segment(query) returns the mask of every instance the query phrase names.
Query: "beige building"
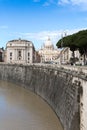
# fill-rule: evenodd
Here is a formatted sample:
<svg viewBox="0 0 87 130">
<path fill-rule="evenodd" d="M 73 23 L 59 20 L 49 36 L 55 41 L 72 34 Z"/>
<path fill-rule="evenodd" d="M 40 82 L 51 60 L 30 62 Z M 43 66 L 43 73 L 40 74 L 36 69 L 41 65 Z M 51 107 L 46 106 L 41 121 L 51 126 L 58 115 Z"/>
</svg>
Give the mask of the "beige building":
<svg viewBox="0 0 87 130">
<path fill-rule="evenodd" d="M 31 63 L 35 62 L 35 56 L 36 58 L 35 53 L 35 49 L 33 43 L 31 41 L 18 39 L 19 40 L 12 40 L 7 43 L 6 46 L 5 61 L 8 63 Z"/>
<path fill-rule="evenodd" d="M 4 62 L 4 48 L 2 48 L 4 47 L 0 48 L 0 62 Z"/>
<path fill-rule="evenodd" d="M 59 54 L 59 53 L 58 49 L 55 49 L 54 46 L 51 41 L 50 38 L 48 38 L 43 45 L 43 46 L 39 51 L 39 53 L 41 60 L 42 63 L 47 62 L 51 62 L 57 59 Z"/>
<path fill-rule="evenodd" d="M 69 47 L 66 47 L 62 49 L 59 55 L 58 59 L 58 63 L 61 64 L 70 64 L 71 62 L 71 58 L 72 60 L 73 56 L 72 52 Z M 75 58 L 77 60 L 76 63 L 78 62 L 78 64 L 82 64 L 83 58 L 83 56 L 82 58 L 78 50 L 74 52 Z"/>
</svg>

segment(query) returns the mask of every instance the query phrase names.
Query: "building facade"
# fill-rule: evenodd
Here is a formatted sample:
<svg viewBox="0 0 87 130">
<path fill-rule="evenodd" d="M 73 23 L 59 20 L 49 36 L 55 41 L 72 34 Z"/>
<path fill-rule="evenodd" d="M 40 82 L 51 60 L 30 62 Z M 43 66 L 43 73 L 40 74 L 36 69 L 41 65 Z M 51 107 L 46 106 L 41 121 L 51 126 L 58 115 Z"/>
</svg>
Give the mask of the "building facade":
<svg viewBox="0 0 87 130">
<path fill-rule="evenodd" d="M 3 47 L 1 48 L 0 49 L 0 62 L 4 62 L 4 51 Z"/>
<path fill-rule="evenodd" d="M 57 59 L 59 54 L 59 53 L 58 49 L 55 49 L 49 37 L 43 45 L 43 46 L 39 51 L 39 53 L 41 60 L 42 63 L 47 62 L 51 62 Z"/>
<path fill-rule="evenodd" d="M 18 64 L 23 63 L 34 63 L 35 61 L 35 49 L 33 43 L 31 41 L 18 39 L 19 40 L 13 40 L 9 41 L 6 45 L 6 54 L 5 52 L 6 56 L 6 62 L 9 63 L 20 63 Z"/>
<path fill-rule="evenodd" d="M 81 65 L 79 64 L 83 64 L 83 58 L 80 54 L 78 50 L 74 51 L 75 62 L 74 60 L 73 62 L 73 54 L 69 47 L 66 47 L 62 49 L 57 60 L 58 60 L 58 64 L 69 64 L 73 63 Z"/>
</svg>

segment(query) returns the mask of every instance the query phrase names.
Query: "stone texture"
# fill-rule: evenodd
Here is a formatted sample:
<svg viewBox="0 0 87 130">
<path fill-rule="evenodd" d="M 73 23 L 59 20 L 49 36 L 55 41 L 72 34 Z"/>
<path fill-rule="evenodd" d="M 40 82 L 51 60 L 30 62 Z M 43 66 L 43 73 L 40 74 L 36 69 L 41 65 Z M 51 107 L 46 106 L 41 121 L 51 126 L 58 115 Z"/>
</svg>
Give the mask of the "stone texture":
<svg viewBox="0 0 87 130">
<path fill-rule="evenodd" d="M 71 72 L 73 71 L 67 71 L 61 68 L 50 67 L 48 66 L 29 65 L 19 65 L 13 64 L 15 65 L 7 64 L 1 64 L 0 67 L 0 78 L 1 80 L 5 80 L 21 85 L 21 86 L 31 90 L 32 91 L 41 96 L 44 100 L 48 102 L 48 103 L 52 108 L 55 112 L 60 120 L 62 125 L 64 128 L 64 130 L 80 130 L 80 108 L 80 99 L 82 94 L 83 96 L 83 86 L 81 86 L 81 82 L 77 77 L 79 76 L 76 74 Z M 82 122 L 83 124 L 85 123 L 83 122 Z M 80 80 L 82 80 L 81 78 Z M 86 130 L 85 128 L 84 130 Z"/>
</svg>

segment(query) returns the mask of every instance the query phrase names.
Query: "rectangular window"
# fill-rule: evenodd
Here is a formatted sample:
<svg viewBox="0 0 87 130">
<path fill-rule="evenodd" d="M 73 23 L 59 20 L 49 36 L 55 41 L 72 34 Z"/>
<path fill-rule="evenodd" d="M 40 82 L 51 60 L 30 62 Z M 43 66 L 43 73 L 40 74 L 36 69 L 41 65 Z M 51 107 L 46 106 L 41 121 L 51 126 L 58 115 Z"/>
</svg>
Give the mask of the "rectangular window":
<svg viewBox="0 0 87 130">
<path fill-rule="evenodd" d="M 12 56 L 12 52 L 10 52 L 10 56 Z"/>
<path fill-rule="evenodd" d="M 30 56 L 30 53 L 28 51 L 28 56 Z"/>
<path fill-rule="evenodd" d="M 18 51 L 18 56 L 21 57 L 21 51 Z"/>
</svg>

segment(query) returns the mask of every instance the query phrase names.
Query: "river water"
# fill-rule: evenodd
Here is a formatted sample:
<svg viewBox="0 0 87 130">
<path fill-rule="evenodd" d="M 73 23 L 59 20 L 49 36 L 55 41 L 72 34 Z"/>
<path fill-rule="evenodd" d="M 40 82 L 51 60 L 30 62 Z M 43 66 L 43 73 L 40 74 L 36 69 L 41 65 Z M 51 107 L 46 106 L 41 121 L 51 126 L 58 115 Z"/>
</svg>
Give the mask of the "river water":
<svg viewBox="0 0 87 130">
<path fill-rule="evenodd" d="M 5 81 L 0 81 L 0 130 L 63 130 L 63 129 L 56 115 L 45 101 L 41 99 L 41 98 L 30 91 L 16 85 Z"/>
</svg>

